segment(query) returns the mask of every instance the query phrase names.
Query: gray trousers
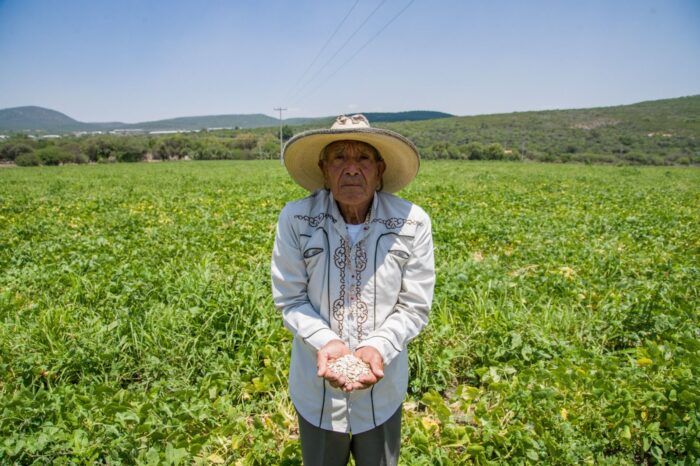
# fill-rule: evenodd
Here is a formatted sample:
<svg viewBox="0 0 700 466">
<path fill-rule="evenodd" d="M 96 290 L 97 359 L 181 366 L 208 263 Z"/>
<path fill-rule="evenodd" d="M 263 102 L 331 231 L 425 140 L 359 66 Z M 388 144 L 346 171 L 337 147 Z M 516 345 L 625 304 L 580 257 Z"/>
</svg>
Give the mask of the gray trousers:
<svg viewBox="0 0 700 466">
<path fill-rule="evenodd" d="M 371 430 L 357 434 L 352 434 L 325 430 L 311 424 L 297 413 L 302 450 L 303 462 L 304 466 L 347 466 L 351 453 L 357 466 L 397 466 L 399 457 L 401 434 L 401 424 L 402 406 L 397 411 L 384 423 Z"/>
</svg>

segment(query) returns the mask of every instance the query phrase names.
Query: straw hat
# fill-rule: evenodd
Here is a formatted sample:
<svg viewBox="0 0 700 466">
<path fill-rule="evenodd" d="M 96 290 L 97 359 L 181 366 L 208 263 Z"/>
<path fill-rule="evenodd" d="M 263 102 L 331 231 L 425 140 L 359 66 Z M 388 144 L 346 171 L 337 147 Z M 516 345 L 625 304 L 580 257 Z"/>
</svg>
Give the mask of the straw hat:
<svg viewBox="0 0 700 466">
<path fill-rule="evenodd" d="M 372 128 L 364 115 L 344 116 L 338 117 L 330 129 L 320 129 L 303 132 L 292 137 L 284 146 L 283 155 L 284 164 L 294 181 L 311 192 L 324 187 L 324 179 L 318 163 L 322 151 L 328 144 L 342 140 L 349 140 L 365 142 L 375 147 L 387 165 L 383 177 L 383 191 L 392 193 L 398 191 L 410 183 L 417 174 L 420 162 L 418 151 L 411 141 L 397 133 L 386 129 Z"/>
</svg>

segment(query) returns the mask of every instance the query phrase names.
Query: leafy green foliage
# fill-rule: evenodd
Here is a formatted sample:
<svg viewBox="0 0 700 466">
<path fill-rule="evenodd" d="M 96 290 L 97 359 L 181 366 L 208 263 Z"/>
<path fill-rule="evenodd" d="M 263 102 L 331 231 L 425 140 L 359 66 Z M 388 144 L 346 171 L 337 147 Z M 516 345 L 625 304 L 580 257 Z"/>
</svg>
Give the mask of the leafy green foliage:
<svg viewBox="0 0 700 466">
<path fill-rule="evenodd" d="M 16 165 L 21 167 L 32 166 L 38 166 L 42 164 L 42 159 L 37 155 L 33 152 L 28 152 L 17 156 L 15 160 Z"/>
<path fill-rule="evenodd" d="M 586 109 L 531 112 L 451 118 L 381 125 L 399 132 L 415 142 L 425 159 L 458 158 L 445 150 L 445 146 L 466 147 L 476 142 L 482 145 L 499 144 L 508 158 L 553 162 L 605 163 L 657 165 L 674 164 L 700 164 L 700 119 L 696 118 L 700 110 L 700 96 L 647 102 L 626 106 Z M 485 157 L 472 149 L 466 149 L 470 159 L 498 159 L 498 157 Z"/>
<path fill-rule="evenodd" d="M 42 167 L 0 172 L 0 464 L 301 464 L 294 410 L 287 398 L 286 383 L 291 338 L 270 300 L 269 261 L 277 216 L 284 203 L 304 195 L 275 161 Z M 403 464 L 691 464 L 700 458 L 700 424 L 699 229 L 700 174 L 694 169 L 639 167 L 592 167 L 533 164 L 438 162 L 424 162 L 419 178 L 400 194 L 424 207 L 433 219 L 438 280 L 430 324 L 409 349 L 411 369 L 409 395 L 404 406 Z"/>
<path fill-rule="evenodd" d="M 96 162 L 134 162 L 143 160 L 147 150 L 147 142 L 142 138 L 138 138 L 115 136 L 100 136 L 81 141 L 89 160 Z"/>
<path fill-rule="evenodd" d="M 367 114 L 373 126 L 393 129 L 414 141 L 423 159 L 494 160 L 556 162 L 561 163 L 635 165 L 699 165 L 700 158 L 700 95 L 617 107 L 533 112 L 464 117 L 454 117 L 436 112 L 403 112 L 387 114 Z M 229 159 L 242 160 L 275 158 L 279 156 L 279 126 L 269 117 L 257 116 L 269 119 L 264 128 L 254 124 L 255 118 L 233 129 L 162 135 L 133 135 L 65 137 L 55 143 L 60 146 L 72 145 L 71 153 L 84 155 L 92 161 L 133 161 L 145 159 L 174 160 L 185 158 L 199 160 Z M 14 137 L 0 144 L 0 160 L 12 161 L 20 154 L 45 144 L 26 139 L 19 141 Z M 316 119 L 291 119 L 283 128 L 283 139 L 287 140 L 294 134 L 311 128 L 330 127 L 333 118 Z M 179 119 L 170 120 L 176 130 Z M 208 127 L 196 124 L 194 129 Z M 151 129 L 164 129 L 155 125 Z"/>
<path fill-rule="evenodd" d="M 366 116 L 371 122 L 376 123 L 394 122 L 403 121 L 418 121 L 452 117 L 453 115 L 442 112 L 430 111 L 406 111 L 404 112 L 390 112 L 386 113 L 376 112 L 359 112 Z"/>
<path fill-rule="evenodd" d="M 0 160 L 13 161 L 19 156 L 33 152 L 33 147 L 27 143 L 28 138 L 13 138 L 0 146 Z"/>
<path fill-rule="evenodd" d="M 66 148 L 54 145 L 48 145 L 35 151 L 35 155 L 39 158 L 44 165 L 61 165 L 59 164 L 74 162 L 76 159 Z"/>
</svg>

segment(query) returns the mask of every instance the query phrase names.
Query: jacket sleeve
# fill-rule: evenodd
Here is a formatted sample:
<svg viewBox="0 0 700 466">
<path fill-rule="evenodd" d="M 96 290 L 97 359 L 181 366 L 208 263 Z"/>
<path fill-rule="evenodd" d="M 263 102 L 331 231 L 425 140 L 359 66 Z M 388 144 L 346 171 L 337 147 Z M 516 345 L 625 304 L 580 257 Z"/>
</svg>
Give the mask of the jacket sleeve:
<svg viewBox="0 0 700 466">
<path fill-rule="evenodd" d="M 307 291 L 308 277 L 299 242 L 299 234 L 294 230 L 289 205 L 282 210 L 279 218 L 271 262 L 272 294 L 275 305 L 282 313 L 284 325 L 287 329 L 317 350 L 321 349 L 325 344 L 334 339 L 340 339 L 309 301 Z"/>
<path fill-rule="evenodd" d="M 384 322 L 365 339 L 358 347 L 371 346 L 378 350 L 382 357 L 385 365 L 389 364 L 400 352 L 404 350 L 409 342 L 416 337 L 427 323 L 432 301 L 435 281 L 434 252 L 430 218 L 425 214 L 425 219 L 414 240 L 412 253 L 405 266 L 400 293 L 393 311 Z"/>
</svg>

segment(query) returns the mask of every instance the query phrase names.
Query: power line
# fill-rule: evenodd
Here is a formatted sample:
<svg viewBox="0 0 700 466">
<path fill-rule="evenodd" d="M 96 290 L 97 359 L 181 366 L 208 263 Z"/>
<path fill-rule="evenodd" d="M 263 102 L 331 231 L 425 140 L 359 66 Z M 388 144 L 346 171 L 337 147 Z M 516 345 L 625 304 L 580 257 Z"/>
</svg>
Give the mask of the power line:
<svg viewBox="0 0 700 466">
<path fill-rule="evenodd" d="M 294 86 L 291 88 L 290 95 L 293 95 L 294 91 L 296 90 L 313 66 L 317 61 L 340 29 L 343 25 L 352 12 L 358 4 L 360 0 L 356 0 L 355 2 L 345 15 L 334 31 L 322 47 L 316 56 L 309 65 Z"/>
<path fill-rule="evenodd" d="M 351 56 L 339 67 L 332 73 L 326 77 L 323 81 L 310 91 L 302 95 L 301 97 L 307 97 L 312 94 L 324 85 L 339 72 L 373 41 L 407 9 L 408 9 L 415 0 L 410 0 L 408 4 L 395 15 L 376 33 L 368 40 Z"/>
<path fill-rule="evenodd" d="M 393 17 L 373 36 L 367 41 L 348 59 L 332 74 L 327 78 L 329 79 L 339 72 L 342 68 L 355 58 L 361 51 L 373 41 L 411 5 L 416 0 L 410 0 L 408 4 Z"/>
<path fill-rule="evenodd" d="M 354 37 L 364 26 L 367 22 L 379 9 L 387 0 L 382 0 L 379 4 L 363 21 L 347 39 L 335 52 L 314 74 L 299 90 L 293 97 L 293 99 L 299 95 L 303 91 L 324 69 L 350 42 Z"/>
</svg>

